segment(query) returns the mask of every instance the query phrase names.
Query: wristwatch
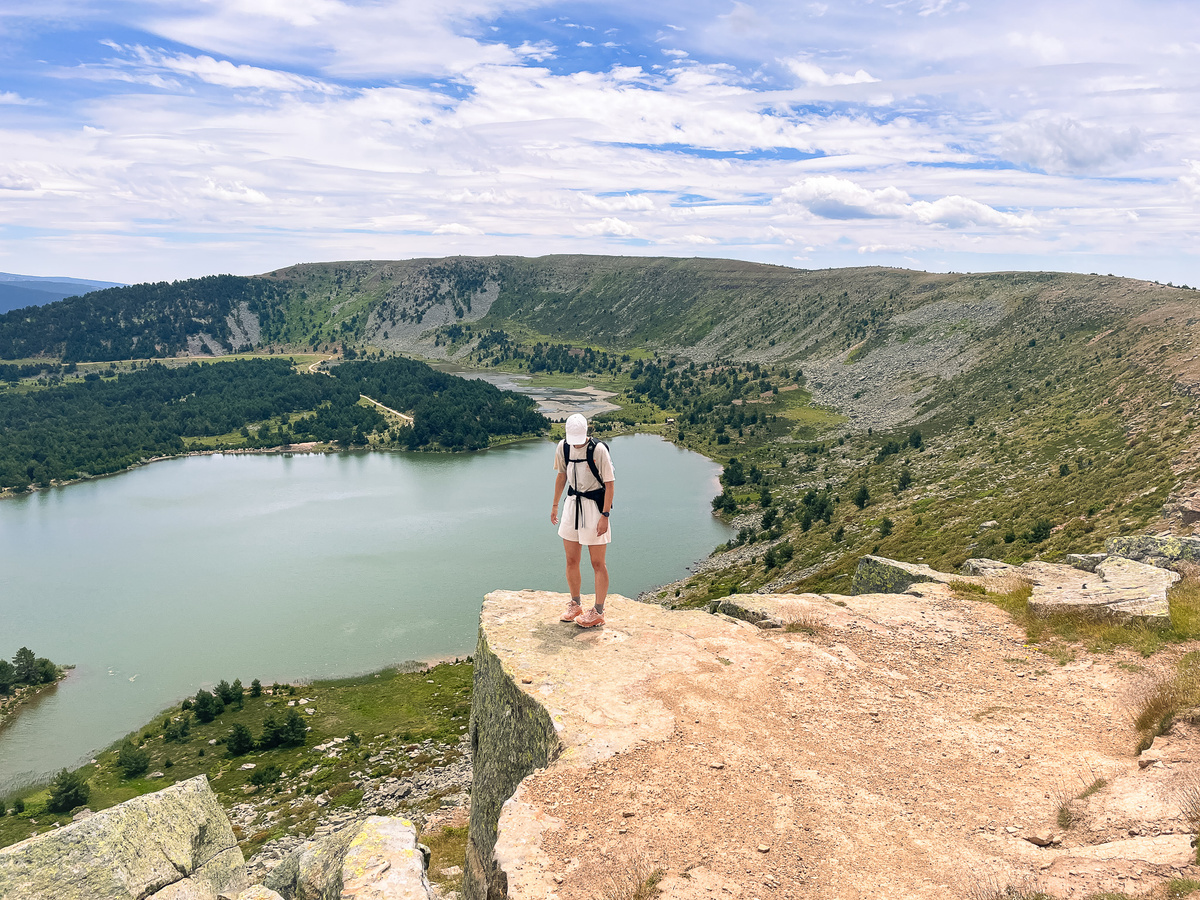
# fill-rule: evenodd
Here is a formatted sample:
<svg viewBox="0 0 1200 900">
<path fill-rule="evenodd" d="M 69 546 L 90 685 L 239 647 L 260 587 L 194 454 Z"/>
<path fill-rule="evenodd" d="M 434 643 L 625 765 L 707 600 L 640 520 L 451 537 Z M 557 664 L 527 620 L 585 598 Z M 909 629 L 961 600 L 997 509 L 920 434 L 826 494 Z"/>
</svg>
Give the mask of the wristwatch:
<svg viewBox="0 0 1200 900">
<path fill-rule="evenodd" d="M 601 515 L 606 518 L 610 517 L 610 512 L 601 512 Z"/>
</svg>

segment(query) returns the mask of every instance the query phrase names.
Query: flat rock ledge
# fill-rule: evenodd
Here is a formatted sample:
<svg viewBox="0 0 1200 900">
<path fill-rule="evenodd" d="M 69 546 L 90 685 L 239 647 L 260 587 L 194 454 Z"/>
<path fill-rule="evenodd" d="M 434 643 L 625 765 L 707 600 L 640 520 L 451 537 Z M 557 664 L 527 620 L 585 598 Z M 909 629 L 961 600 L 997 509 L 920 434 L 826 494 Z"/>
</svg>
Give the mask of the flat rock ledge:
<svg viewBox="0 0 1200 900">
<path fill-rule="evenodd" d="M 971 559 L 964 564 L 962 574 L 941 573 L 931 568 L 869 555 L 860 560 L 852 584 L 852 593 L 885 592 L 902 592 L 922 583 L 965 583 L 1001 590 L 1027 581 L 1032 587 L 1028 608 L 1036 615 L 1045 617 L 1062 613 L 1076 614 L 1088 618 L 1140 623 L 1155 627 L 1169 626 L 1168 588 L 1181 578 L 1179 574 L 1151 563 L 1156 561 L 1162 564 L 1187 557 L 1158 555 L 1147 552 L 1141 555 L 1152 562 L 1144 562 L 1111 553 L 1076 555 L 1066 564 L 1032 561 L 1016 566 L 989 559 Z"/>
<path fill-rule="evenodd" d="M 1095 657 L 1058 667 L 1037 656 L 1005 612 L 939 582 L 917 582 L 904 593 L 837 595 L 740 595 L 726 599 L 715 611 L 675 611 L 610 596 L 604 626 L 588 630 L 556 621 L 567 596 L 541 591 L 495 591 L 484 599 L 476 657 L 471 736 L 476 762 L 464 893 L 469 900 L 589 900 L 602 896 L 632 896 L 638 883 L 655 876 L 662 898 L 809 898 L 918 897 L 934 900 L 978 896 L 989 885 L 1038 885 L 1056 897 L 1161 890 L 1168 878 L 1200 878 L 1174 777 L 1200 777 L 1196 740 L 1136 760 L 1125 694 L 1135 678 L 1113 657 Z M 1066 833 L 1055 825 L 1059 798 L 1082 791 L 1079 772 L 1105 778 L 1110 786 L 1072 805 L 1083 824 Z M 798 627 L 758 627 L 769 620 Z"/>
</svg>

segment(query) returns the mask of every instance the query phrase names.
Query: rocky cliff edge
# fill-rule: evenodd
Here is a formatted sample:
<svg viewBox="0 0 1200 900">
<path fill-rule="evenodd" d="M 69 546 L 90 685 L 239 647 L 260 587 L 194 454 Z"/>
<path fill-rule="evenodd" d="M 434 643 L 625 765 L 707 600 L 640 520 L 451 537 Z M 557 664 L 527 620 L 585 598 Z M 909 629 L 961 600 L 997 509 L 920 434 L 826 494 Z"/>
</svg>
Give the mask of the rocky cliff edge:
<svg viewBox="0 0 1200 900">
<path fill-rule="evenodd" d="M 1178 776 L 1200 776 L 1195 736 L 1179 728 L 1138 759 L 1129 713 L 1132 693 L 1170 659 L 1141 660 L 1118 651 L 1059 666 L 1029 646 L 1004 612 L 937 581 L 919 581 L 894 594 L 734 596 L 724 606 L 743 615 L 671 610 L 611 597 L 605 627 L 587 631 L 556 621 L 566 596 L 537 591 L 496 591 L 484 600 L 477 654 L 472 729 L 476 766 L 465 889 L 469 900 L 567 900 L 632 894 L 635 883 L 655 880 L 664 898 L 741 897 L 983 897 L 988 886 L 1034 886 L 1060 898 L 1113 890 L 1145 895 L 1173 877 L 1198 877 L 1190 827 L 1181 811 Z M 1060 828 L 1058 811 L 1067 800 L 1074 824 Z"/>
</svg>

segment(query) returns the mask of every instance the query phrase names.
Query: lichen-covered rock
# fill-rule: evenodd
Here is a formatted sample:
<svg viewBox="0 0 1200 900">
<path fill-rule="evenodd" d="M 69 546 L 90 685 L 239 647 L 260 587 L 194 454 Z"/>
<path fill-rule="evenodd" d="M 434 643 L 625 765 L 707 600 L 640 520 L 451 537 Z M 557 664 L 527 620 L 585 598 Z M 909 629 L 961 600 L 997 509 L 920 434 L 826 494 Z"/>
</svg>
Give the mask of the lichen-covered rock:
<svg viewBox="0 0 1200 900">
<path fill-rule="evenodd" d="M 426 858 L 419 845 L 415 826 L 405 819 L 374 816 L 361 823 L 345 854 L 342 871 L 343 875 L 342 896 L 351 896 L 358 900 L 429 900 L 431 888 L 426 876 Z"/>
<path fill-rule="evenodd" d="M 1090 554 L 1066 554 L 1065 561 L 1074 568 L 1089 572 L 1096 572 L 1097 566 L 1107 558 L 1107 553 L 1092 553 Z"/>
<path fill-rule="evenodd" d="M 852 581 L 851 594 L 902 593 L 914 584 L 925 582 L 936 582 L 945 583 L 951 580 L 957 580 L 958 576 L 940 572 L 924 565 L 907 563 L 871 555 L 866 555 L 860 559 Z"/>
<path fill-rule="evenodd" d="M 236 893 L 225 893 L 221 894 L 218 900 L 283 900 L 283 898 L 276 892 L 268 888 L 264 885 L 258 884 Z"/>
<path fill-rule="evenodd" d="M 1180 561 L 1200 562 L 1200 538 L 1169 535 L 1164 536 L 1142 535 L 1132 535 L 1110 538 L 1106 544 L 1106 550 L 1110 554 L 1154 565 L 1163 566 Z"/>
<path fill-rule="evenodd" d="M 497 825 L 502 805 L 513 795 L 518 784 L 531 772 L 546 765 L 559 754 L 560 744 L 554 725 L 545 709 L 519 688 L 512 672 L 507 670 L 489 644 L 487 633 L 481 627 L 474 659 L 471 725 L 474 771 L 464 887 L 466 900 L 479 900 L 507 894 L 505 873 L 495 865 L 493 853 L 497 837 Z M 486 597 L 481 617 L 486 615 L 491 598 L 510 592 L 497 592 Z M 618 601 L 610 609 L 615 609 L 622 599 L 609 596 L 609 602 Z"/>
<path fill-rule="evenodd" d="M 353 897 L 357 900 L 427 900 L 432 891 L 425 874 L 426 858 L 417 842 L 416 829 L 412 822 L 401 818 L 373 816 L 342 829 L 319 840 L 308 843 L 289 854 L 265 879 L 264 886 L 286 900 L 340 900 L 344 897 Z"/>
<path fill-rule="evenodd" d="M 247 883 L 242 854 L 224 811 L 203 775 L 151 794 L 141 796 L 59 829 L 0 850 L 0 897 L 10 900 L 129 900 L 214 900 L 220 892 L 244 888 Z"/>
</svg>

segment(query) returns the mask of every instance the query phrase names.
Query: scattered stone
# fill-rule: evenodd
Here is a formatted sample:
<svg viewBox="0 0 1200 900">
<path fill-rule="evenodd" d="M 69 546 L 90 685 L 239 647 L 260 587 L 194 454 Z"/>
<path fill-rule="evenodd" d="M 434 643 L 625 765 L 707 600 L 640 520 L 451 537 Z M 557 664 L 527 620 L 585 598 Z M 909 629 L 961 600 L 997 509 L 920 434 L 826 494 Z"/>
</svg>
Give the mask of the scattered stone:
<svg viewBox="0 0 1200 900">
<path fill-rule="evenodd" d="M 766 853 L 770 851 L 770 845 L 760 844 L 756 849 L 761 853 Z"/>
<path fill-rule="evenodd" d="M 622 811 L 622 818 L 631 818 L 635 816 L 635 811 Z"/>
<path fill-rule="evenodd" d="M 717 761 L 713 761 L 709 763 L 710 768 L 714 769 L 719 770 L 724 768 L 724 763 Z"/>
<path fill-rule="evenodd" d="M 533 679 L 530 677 L 523 677 L 520 681 L 524 684 L 532 684 Z"/>
<path fill-rule="evenodd" d="M 1024 839 L 1036 846 L 1043 847 L 1050 846 L 1054 841 L 1054 837 L 1052 833 L 1047 830 L 1038 830 L 1026 835 Z"/>
</svg>

